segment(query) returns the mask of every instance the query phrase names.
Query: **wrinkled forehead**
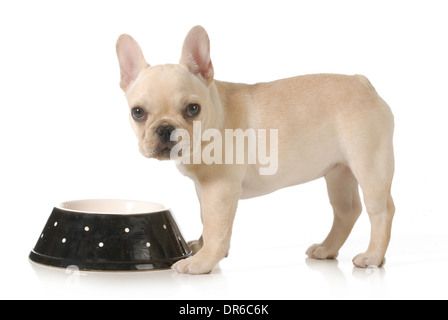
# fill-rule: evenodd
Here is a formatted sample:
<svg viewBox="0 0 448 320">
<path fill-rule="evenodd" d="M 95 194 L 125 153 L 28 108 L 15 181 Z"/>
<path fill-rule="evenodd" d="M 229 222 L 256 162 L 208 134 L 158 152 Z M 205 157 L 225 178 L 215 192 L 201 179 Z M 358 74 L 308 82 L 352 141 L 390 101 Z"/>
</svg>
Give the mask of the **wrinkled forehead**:
<svg viewBox="0 0 448 320">
<path fill-rule="evenodd" d="M 150 106 L 156 104 L 171 102 L 194 98 L 196 94 L 198 97 L 206 92 L 206 87 L 198 78 L 180 65 L 160 65 L 149 67 L 141 72 L 135 81 L 128 89 L 126 93 L 126 97 L 131 105 Z"/>
</svg>

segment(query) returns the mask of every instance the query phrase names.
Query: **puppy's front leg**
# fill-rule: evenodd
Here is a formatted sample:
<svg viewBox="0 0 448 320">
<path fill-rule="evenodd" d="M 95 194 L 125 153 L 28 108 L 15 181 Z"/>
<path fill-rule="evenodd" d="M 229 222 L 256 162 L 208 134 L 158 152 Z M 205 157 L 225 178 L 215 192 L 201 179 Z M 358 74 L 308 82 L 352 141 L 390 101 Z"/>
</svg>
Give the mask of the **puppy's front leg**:
<svg viewBox="0 0 448 320">
<path fill-rule="evenodd" d="M 233 223 L 238 202 L 241 192 L 241 184 L 237 184 L 218 180 L 201 184 L 201 192 L 200 197 L 202 213 L 203 229 L 203 236 L 202 234 L 203 245 L 201 249 L 192 257 L 178 262 L 171 267 L 180 273 L 199 274 L 210 273 L 219 261 L 227 256 L 229 249 Z"/>
</svg>

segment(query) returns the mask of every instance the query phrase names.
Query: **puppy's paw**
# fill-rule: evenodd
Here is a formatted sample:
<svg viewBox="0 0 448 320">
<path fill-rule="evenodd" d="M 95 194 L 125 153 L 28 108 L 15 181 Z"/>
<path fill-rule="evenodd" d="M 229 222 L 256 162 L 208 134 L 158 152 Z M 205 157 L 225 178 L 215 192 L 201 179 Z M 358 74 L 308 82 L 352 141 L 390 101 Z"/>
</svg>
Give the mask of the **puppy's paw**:
<svg viewBox="0 0 448 320">
<path fill-rule="evenodd" d="M 366 268 L 370 266 L 383 267 L 385 264 L 386 260 L 384 257 L 372 254 L 370 254 L 368 252 L 360 254 L 359 254 L 352 259 L 353 263 L 355 267 L 360 268 Z"/>
<path fill-rule="evenodd" d="M 306 255 L 310 258 L 321 260 L 328 259 L 333 259 L 337 258 L 338 254 L 338 252 L 322 244 L 314 244 L 306 250 Z"/>
<path fill-rule="evenodd" d="M 202 248 L 203 244 L 202 239 L 198 239 L 200 240 L 189 241 L 188 244 L 189 248 L 192 250 L 193 254 L 195 254 Z"/>
<path fill-rule="evenodd" d="M 214 267 L 216 263 L 209 260 L 197 258 L 199 257 L 194 256 L 189 258 L 176 262 L 171 268 L 181 274 L 207 274 L 211 272 Z"/>
</svg>

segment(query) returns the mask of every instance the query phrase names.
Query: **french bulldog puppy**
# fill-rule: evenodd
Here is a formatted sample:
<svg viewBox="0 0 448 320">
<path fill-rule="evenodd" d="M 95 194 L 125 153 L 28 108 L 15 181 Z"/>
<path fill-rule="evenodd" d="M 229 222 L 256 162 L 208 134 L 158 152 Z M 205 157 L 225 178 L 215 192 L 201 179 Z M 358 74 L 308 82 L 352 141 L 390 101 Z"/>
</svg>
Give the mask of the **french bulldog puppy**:
<svg viewBox="0 0 448 320">
<path fill-rule="evenodd" d="M 210 273 L 220 260 L 228 255 L 234 219 L 239 199 L 257 197 L 282 188 L 303 183 L 324 177 L 334 214 L 333 226 L 322 243 L 312 245 L 306 252 L 309 257 L 317 259 L 334 259 L 348 237 L 362 210 L 358 185 L 363 193 L 365 206 L 371 222 L 370 243 L 366 251 L 354 257 L 353 262 L 356 267 L 383 266 L 391 234 L 391 227 L 395 209 L 391 193 L 394 165 L 393 141 L 394 119 L 389 107 L 366 78 L 360 75 L 351 76 L 330 74 L 307 75 L 266 83 L 252 85 L 231 83 L 215 80 L 208 35 L 202 27 L 196 26 L 186 35 L 179 64 L 150 66 L 146 61 L 137 42 L 128 35 L 120 35 L 116 47 L 121 75 L 120 86 L 125 93 L 130 110 L 130 121 L 138 138 L 140 152 L 146 157 L 162 160 L 170 159 L 175 147 L 183 144 L 183 148 L 176 151 L 182 161 L 177 161 L 178 170 L 193 180 L 200 203 L 203 232 L 200 239 L 190 243 L 195 254 L 190 258 L 175 263 L 172 268 L 181 273 L 197 274 Z M 236 146 L 228 143 L 214 144 L 214 155 L 222 156 L 223 161 L 196 161 L 198 153 L 210 151 L 210 144 L 219 142 L 218 133 L 227 138 L 229 130 L 235 131 L 266 133 L 261 139 L 271 156 L 271 168 L 265 168 L 270 164 L 258 157 L 255 162 L 252 152 L 245 148 L 242 162 L 231 161 L 239 156 Z M 177 131 L 200 137 L 200 144 L 182 135 L 175 135 Z"/>
</svg>

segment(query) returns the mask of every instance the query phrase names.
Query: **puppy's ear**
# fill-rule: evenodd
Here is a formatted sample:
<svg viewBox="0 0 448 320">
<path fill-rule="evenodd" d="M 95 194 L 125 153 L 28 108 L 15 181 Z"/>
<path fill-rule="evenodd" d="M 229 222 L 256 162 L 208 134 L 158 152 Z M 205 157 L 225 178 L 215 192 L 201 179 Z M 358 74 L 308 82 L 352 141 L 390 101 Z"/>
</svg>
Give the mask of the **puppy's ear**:
<svg viewBox="0 0 448 320">
<path fill-rule="evenodd" d="M 210 56 L 210 44 L 208 35 L 204 28 L 200 26 L 197 26 L 192 28 L 185 38 L 182 50 L 182 55 L 180 60 L 180 64 L 188 68 L 188 70 L 194 74 L 202 77 L 208 86 L 212 82 L 214 75 L 214 71 Z"/>
<path fill-rule="evenodd" d="M 140 72 L 142 70 L 149 66 L 145 60 L 142 53 L 141 49 L 137 42 L 130 36 L 126 34 L 122 34 L 118 39 L 116 45 L 116 50 L 119 62 L 120 68 L 121 77 L 120 86 L 124 91 L 126 91 L 131 82 L 135 80 Z"/>
</svg>

